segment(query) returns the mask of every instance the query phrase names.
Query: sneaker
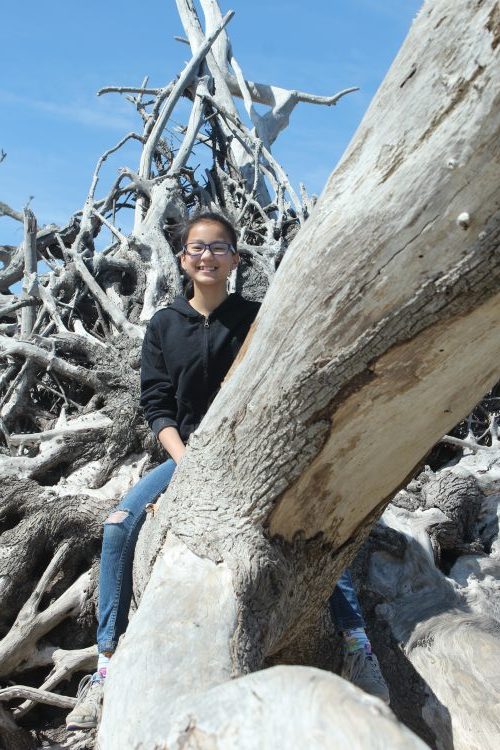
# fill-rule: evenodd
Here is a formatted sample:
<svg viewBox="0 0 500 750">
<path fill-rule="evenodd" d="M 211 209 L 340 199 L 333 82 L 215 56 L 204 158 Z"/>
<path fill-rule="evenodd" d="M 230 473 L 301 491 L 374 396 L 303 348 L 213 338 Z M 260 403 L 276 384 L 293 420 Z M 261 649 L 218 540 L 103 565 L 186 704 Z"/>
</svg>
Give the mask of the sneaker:
<svg viewBox="0 0 500 750">
<path fill-rule="evenodd" d="M 75 706 L 66 718 L 66 728 L 70 731 L 93 728 L 97 726 L 100 716 L 103 698 L 104 680 L 103 681 L 97 673 L 94 675 L 87 675 L 80 681 L 77 693 L 77 702 Z"/>
<path fill-rule="evenodd" d="M 389 705 L 390 701 L 390 697 L 388 688 L 383 676 L 376 656 L 372 653 L 368 653 L 363 649 L 359 649 L 354 652 L 345 654 L 341 674 L 342 677 L 361 689 L 370 694 L 381 699 L 385 703 Z"/>
</svg>

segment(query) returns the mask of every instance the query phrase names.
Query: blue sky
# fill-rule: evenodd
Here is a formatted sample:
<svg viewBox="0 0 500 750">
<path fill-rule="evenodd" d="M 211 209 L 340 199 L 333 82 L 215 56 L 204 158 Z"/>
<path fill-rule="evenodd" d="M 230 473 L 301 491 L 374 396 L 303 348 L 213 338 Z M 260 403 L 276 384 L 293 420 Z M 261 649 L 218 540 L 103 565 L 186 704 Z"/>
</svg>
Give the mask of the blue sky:
<svg viewBox="0 0 500 750">
<path fill-rule="evenodd" d="M 167 83 L 181 70 L 188 57 L 188 48 L 172 38 L 183 33 L 174 0 L 150 0 L 142 5 L 117 0 L 76 2 L 72 0 L 24 1 L 3 7 L 0 35 L 0 146 L 8 155 L 0 166 L 0 199 L 19 211 L 33 195 L 32 206 L 40 223 L 64 223 L 83 203 L 98 156 L 127 132 L 140 126 L 132 106 L 117 94 L 96 97 L 96 90 L 106 85 L 138 85 L 147 74 L 153 87 Z M 345 98 L 334 108 L 299 104 L 292 116 L 290 126 L 277 140 L 273 150 L 295 186 L 302 180 L 309 192 L 319 192 L 347 145 L 407 33 L 421 4 L 421 0 L 311 0 L 307 4 L 300 0 L 221 0 L 222 10 L 234 9 L 236 13 L 228 28 L 236 56 L 247 78 L 326 95 L 350 86 L 359 86 L 362 90 Z M 111 180 L 120 166 L 137 167 L 138 150 L 132 147 L 110 160 L 106 177 Z M 9 219 L 0 217 L 0 242 L 16 244 L 21 238 L 21 226 Z"/>
</svg>

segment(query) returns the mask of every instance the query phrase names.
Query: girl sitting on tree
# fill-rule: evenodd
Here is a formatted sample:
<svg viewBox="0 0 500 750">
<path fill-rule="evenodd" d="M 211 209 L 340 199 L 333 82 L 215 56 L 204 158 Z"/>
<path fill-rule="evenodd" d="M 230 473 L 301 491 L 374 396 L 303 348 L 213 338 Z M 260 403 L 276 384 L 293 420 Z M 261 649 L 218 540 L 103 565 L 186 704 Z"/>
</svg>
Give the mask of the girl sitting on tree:
<svg viewBox="0 0 500 750">
<path fill-rule="evenodd" d="M 182 244 L 181 265 L 191 282 L 192 292 L 190 298 L 179 296 L 171 304 L 157 312 L 150 321 L 143 344 L 141 368 L 141 401 L 147 421 L 170 458 L 142 478 L 127 494 L 105 522 L 100 569 L 97 643 L 99 656 L 96 674 L 84 677 L 80 684 L 77 704 L 67 717 L 67 729 L 74 730 L 95 727 L 98 723 L 105 681 L 111 657 L 127 625 L 132 592 L 132 570 L 135 545 L 146 514 L 146 506 L 155 502 L 166 489 L 178 463 L 182 460 L 190 434 L 197 428 L 210 405 L 242 344 L 259 309 L 259 303 L 246 300 L 238 294 L 227 294 L 228 278 L 239 262 L 236 230 L 224 216 L 213 212 L 202 212 L 188 220 L 181 237 Z M 368 692 L 389 703 L 388 690 L 367 636 L 360 607 L 349 572 L 344 571 L 328 603 L 337 629 L 343 633 L 345 650 L 342 676 Z"/>
</svg>

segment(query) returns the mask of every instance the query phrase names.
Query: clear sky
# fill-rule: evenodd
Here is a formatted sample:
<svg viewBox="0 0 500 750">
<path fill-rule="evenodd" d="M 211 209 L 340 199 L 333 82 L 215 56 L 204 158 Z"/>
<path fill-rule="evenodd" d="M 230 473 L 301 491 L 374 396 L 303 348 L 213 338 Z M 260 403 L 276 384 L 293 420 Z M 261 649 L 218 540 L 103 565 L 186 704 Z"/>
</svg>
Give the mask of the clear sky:
<svg viewBox="0 0 500 750">
<path fill-rule="evenodd" d="M 139 127 L 138 117 L 130 104 L 116 93 L 96 98 L 96 91 L 104 85 L 139 85 L 146 74 L 152 86 L 161 86 L 173 79 L 188 58 L 188 47 L 174 40 L 174 35 L 183 35 L 174 0 L 150 0 L 140 5 L 129 1 L 25 0 L 4 5 L 0 33 L 0 146 L 8 155 L 0 165 L 0 199 L 20 211 L 30 197 L 40 225 L 48 222 L 63 223 L 82 206 L 98 156 L 124 134 Z M 334 108 L 300 104 L 293 113 L 289 128 L 280 135 L 273 149 L 295 187 L 302 180 L 309 192 L 319 192 L 347 145 L 407 33 L 422 0 L 221 0 L 222 10 L 234 9 L 236 13 L 228 28 L 234 52 L 248 79 L 328 95 L 350 86 L 359 86 L 362 90 L 345 98 Z M 0 243 L 18 244 L 22 236 L 22 226 L 3 216 L 0 220 Z M 131 148 L 110 161 L 107 178 L 111 180 L 120 166 L 137 167 L 138 151 Z"/>
</svg>

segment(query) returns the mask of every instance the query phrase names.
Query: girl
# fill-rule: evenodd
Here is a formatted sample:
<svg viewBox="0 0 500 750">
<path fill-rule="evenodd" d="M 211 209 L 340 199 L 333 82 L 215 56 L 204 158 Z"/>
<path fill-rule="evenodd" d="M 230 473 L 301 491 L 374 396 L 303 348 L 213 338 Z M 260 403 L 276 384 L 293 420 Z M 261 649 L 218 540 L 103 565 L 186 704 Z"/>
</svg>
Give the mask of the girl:
<svg viewBox="0 0 500 750">
<path fill-rule="evenodd" d="M 225 217 L 213 212 L 203 212 L 190 219 L 181 236 L 182 245 L 181 264 L 192 285 L 192 298 L 177 297 L 172 304 L 158 311 L 150 321 L 143 344 L 141 368 L 141 401 L 147 421 L 170 458 L 139 481 L 105 522 L 99 581 L 98 668 L 96 673 L 83 678 L 79 687 L 77 704 L 66 719 L 67 729 L 74 730 L 97 726 L 105 679 L 110 659 L 127 624 L 132 591 L 132 568 L 135 545 L 145 517 L 145 507 L 156 500 L 167 488 L 176 466 L 182 459 L 189 436 L 199 425 L 241 346 L 258 311 L 259 304 L 227 292 L 228 277 L 239 263 L 236 230 Z M 387 700 L 387 689 L 365 633 L 360 609 L 349 574 L 345 571 L 330 600 L 330 608 L 337 626 L 344 634 L 346 649 L 343 674 L 364 689 Z"/>
</svg>

